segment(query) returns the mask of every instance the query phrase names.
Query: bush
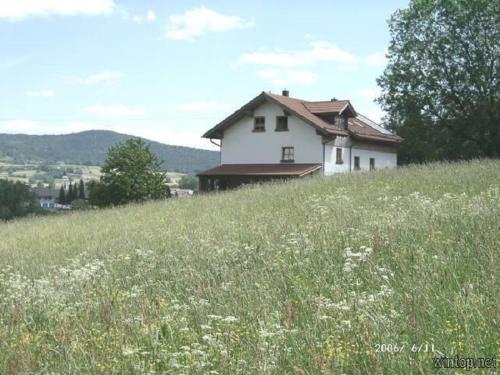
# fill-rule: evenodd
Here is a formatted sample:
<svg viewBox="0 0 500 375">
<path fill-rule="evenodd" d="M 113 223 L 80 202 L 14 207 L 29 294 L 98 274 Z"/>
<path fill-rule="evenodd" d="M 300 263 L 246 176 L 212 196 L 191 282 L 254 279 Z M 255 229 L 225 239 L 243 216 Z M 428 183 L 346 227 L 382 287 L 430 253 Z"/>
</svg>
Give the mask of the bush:
<svg viewBox="0 0 500 375">
<path fill-rule="evenodd" d="M 186 175 L 182 176 L 178 183 L 179 187 L 179 188 L 184 189 L 198 190 L 198 179 L 196 176 L 190 175 Z"/>
</svg>

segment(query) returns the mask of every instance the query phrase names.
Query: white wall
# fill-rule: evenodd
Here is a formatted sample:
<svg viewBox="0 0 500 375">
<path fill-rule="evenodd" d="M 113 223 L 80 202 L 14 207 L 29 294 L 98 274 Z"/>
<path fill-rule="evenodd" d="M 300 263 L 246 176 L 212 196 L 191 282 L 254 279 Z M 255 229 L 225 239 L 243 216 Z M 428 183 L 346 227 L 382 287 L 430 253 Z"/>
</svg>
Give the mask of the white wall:
<svg viewBox="0 0 500 375">
<path fill-rule="evenodd" d="M 273 164 L 280 163 L 282 147 L 290 146 L 294 147 L 294 154 L 295 163 L 323 163 L 323 146 L 321 142 L 321 136 L 317 135 L 314 128 L 300 119 L 292 115 L 288 116 L 288 125 L 289 131 L 275 132 L 276 122 L 276 116 L 283 116 L 283 108 L 273 103 L 265 103 L 254 110 L 254 116 L 265 116 L 265 132 L 253 132 L 254 118 L 249 116 L 243 118 L 225 130 L 221 148 L 221 164 Z"/>
<path fill-rule="evenodd" d="M 337 173 L 349 172 L 351 169 L 354 170 L 354 156 L 360 156 L 360 170 L 369 170 L 369 158 L 375 158 L 375 169 L 393 168 L 397 166 L 397 155 L 396 150 L 392 150 L 387 148 L 374 146 L 370 147 L 364 147 L 361 145 L 353 143 L 347 138 L 338 137 L 334 143 L 326 145 L 325 150 L 325 174 L 329 175 Z M 336 164 L 336 148 L 342 148 L 343 164 Z"/>
<path fill-rule="evenodd" d="M 393 168 L 397 167 L 397 152 L 391 152 L 372 150 L 368 149 L 358 148 L 355 145 L 352 150 L 352 167 L 354 170 L 354 156 L 360 156 L 360 170 L 369 170 L 369 158 L 375 158 L 375 169 Z"/>
</svg>

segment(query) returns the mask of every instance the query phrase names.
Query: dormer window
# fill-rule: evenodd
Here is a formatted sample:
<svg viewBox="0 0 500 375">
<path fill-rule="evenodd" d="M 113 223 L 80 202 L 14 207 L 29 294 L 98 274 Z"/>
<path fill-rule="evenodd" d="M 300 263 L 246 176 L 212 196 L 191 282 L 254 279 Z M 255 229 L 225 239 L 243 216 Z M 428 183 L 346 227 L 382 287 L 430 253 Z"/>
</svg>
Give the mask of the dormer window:
<svg viewBox="0 0 500 375">
<path fill-rule="evenodd" d="M 256 132 L 264 132 L 265 130 L 265 117 L 263 116 L 256 116 L 258 117 L 254 117 L 254 127 L 253 131 Z"/>
<path fill-rule="evenodd" d="M 343 129 L 348 129 L 348 117 L 346 116 L 342 116 L 342 125 Z"/>
<path fill-rule="evenodd" d="M 342 129 L 347 129 L 348 127 L 348 117 L 345 115 L 337 115 L 335 119 L 335 122 L 336 126 Z"/>
<path fill-rule="evenodd" d="M 276 127 L 275 131 L 288 131 L 288 117 L 286 116 L 277 116 L 276 119 Z"/>
</svg>

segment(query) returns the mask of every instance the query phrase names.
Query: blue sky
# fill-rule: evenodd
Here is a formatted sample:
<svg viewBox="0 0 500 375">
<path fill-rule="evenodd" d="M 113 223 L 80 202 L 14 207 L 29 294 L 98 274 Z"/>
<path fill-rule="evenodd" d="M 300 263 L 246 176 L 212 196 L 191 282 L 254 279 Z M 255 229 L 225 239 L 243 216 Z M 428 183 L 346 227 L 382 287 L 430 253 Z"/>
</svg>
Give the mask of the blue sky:
<svg viewBox="0 0 500 375">
<path fill-rule="evenodd" d="M 262 91 L 280 92 L 284 88 L 290 89 L 290 96 L 311 100 L 349 99 L 359 112 L 379 121 L 383 114 L 373 99 L 379 93 L 375 80 L 383 72 L 389 37 L 387 19 L 396 9 L 406 7 L 408 1 L 316 1 L 302 2 L 280 1 L 210 1 L 30 0 L 0 0 L 0 132 L 38 134 L 60 134 L 92 129 L 107 129 L 140 136 L 166 143 L 211 148 L 209 141 L 200 138 L 201 134 Z"/>
</svg>

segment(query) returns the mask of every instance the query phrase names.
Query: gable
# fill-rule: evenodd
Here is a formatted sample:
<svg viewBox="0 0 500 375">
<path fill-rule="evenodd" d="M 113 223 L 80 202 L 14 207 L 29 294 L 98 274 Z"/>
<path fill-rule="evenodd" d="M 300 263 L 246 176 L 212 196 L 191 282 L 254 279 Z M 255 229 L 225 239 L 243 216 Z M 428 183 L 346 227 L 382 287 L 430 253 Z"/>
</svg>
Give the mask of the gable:
<svg viewBox="0 0 500 375">
<path fill-rule="evenodd" d="M 245 117 L 253 117 L 255 109 L 265 103 L 274 103 L 281 107 L 285 115 L 294 115 L 316 130 L 318 134 L 322 135 L 327 139 L 337 136 L 350 136 L 370 142 L 377 142 L 398 144 L 402 140 L 399 136 L 392 134 L 364 117 L 365 116 L 358 115 L 348 100 L 336 100 L 316 102 L 311 102 L 289 97 L 288 95 L 280 95 L 263 92 L 257 96 L 204 134 L 203 137 L 213 139 L 222 139 L 225 130 L 233 125 L 239 120 Z M 328 121 L 329 117 L 334 119 L 335 115 L 341 115 L 348 119 L 347 129 L 340 127 L 332 121 Z"/>
</svg>

